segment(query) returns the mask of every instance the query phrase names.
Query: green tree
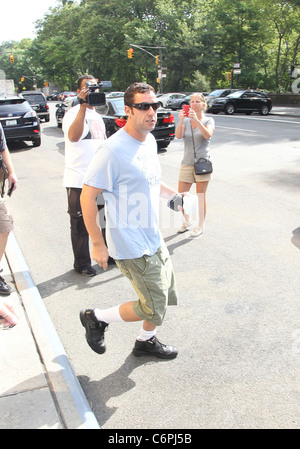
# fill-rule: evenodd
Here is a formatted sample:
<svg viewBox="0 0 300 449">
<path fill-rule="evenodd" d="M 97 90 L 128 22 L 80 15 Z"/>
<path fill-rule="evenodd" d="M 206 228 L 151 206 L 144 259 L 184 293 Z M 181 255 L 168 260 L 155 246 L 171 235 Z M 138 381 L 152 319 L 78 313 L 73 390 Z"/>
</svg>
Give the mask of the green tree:
<svg viewBox="0 0 300 449">
<path fill-rule="evenodd" d="M 115 90 L 123 90 L 132 82 L 138 80 L 146 81 L 157 87 L 158 67 L 155 63 L 155 55 L 159 54 L 167 74 L 163 84 L 164 91 L 193 91 L 196 83 L 205 82 L 210 89 L 229 86 L 224 74 L 232 68 L 232 63 L 240 63 L 242 73 L 234 81 L 240 88 L 249 86 L 277 90 L 288 90 L 290 85 L 288 70 L 291 64 L 299 65 L 300 38 L 299 25 L 300 19 L 299 0 L 251 0 L 215 0 L 211 2 L 203 0 L 90 0 L 57 0 L 57 7 L 49 9 L 48 13 L 37 22 L 37 37 L 32 41 L 3 43 L 1 48 L 14 50 L 17 64 L 11 65 L 3 52 L 0 56 L 0 68 L 17 81 L 25 70 L 36 74 L 39 87 L 45 80 L 53 82 L 61 88 L 74 90 L 77 78 L 84 73 L 91 73 L 100 80 L 111 80 Z M 127 59 L 127 49 L 134 44 L 134 58 Z M 143 47 L 145 51 L 135 46 Z"/>
</svg>

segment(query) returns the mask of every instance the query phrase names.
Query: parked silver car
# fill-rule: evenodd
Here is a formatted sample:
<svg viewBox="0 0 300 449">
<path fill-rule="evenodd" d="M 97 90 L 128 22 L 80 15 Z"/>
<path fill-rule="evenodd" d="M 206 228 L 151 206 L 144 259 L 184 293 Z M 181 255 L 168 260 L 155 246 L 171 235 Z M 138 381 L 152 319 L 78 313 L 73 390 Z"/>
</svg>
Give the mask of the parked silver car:
<svg viewBox="0 0 300 449">
<path fill-rule="evenodd" d="M 185 97 L 185 94 L 179 93 L 167 93 L 165 94 L 157 95 L 157 101 L 160 102 L 162 108 L 163 107 L 167 107 L 167 104 L 168 100 L 172 99 L 183 98 Z"/>
</svg>

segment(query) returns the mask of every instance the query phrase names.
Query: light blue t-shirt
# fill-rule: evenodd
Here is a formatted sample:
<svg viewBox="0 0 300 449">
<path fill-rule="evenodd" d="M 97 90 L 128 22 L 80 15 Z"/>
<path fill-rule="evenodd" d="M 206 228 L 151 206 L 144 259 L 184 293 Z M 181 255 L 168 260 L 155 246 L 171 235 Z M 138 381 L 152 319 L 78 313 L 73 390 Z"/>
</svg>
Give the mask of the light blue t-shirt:
<svg viewBox="0 0 300 449">
<path fill-rule="evenodd" d="M 140 142 L 129 135 L 125 130 L 121 129 L 102 144 L 90 164 L 83 184 L 103 189 L 103 196 L 105 201 L 107 222 L 106 237 L 110 256 L 117 260 L 137 258 L 145 255 L 153 255 L 161 245 L 161 238 L 159 228 L 159 204 L 161 180 L 161 169 L 157 154 L 157 146 L 154 136 L 149 133 L 144 142 Z"/>
</svg>

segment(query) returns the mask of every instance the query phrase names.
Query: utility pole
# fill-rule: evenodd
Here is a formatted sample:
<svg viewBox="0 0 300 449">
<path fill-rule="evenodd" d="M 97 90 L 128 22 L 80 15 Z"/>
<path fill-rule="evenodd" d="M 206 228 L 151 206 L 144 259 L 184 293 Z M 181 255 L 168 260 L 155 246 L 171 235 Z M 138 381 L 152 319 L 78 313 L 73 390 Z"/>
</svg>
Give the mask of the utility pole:
<svg viewBox="0 0 300 449">
<path fill-rule="evenodd" d="M 162 48 L 166 48 L 164 47 L 162 47 L 162 32 L 167 29 L 167 25 L 164 21 L 160 20 L 159 20 L 156 25 L 155 27 L 155 31 L 159 31 L 159 37 L 160 41 L 159 50 L 160 55 L 159 53 L 160 66 L 158 66 L 158 77 L 160 85 L 160 92 L 162 95 L 163 91 L 163 78 L 165 77 L 165 73 L 164 76 L 162 72 L 163 68 L 163 59 Z"/>
<path fill-rule="evenodd" d="M 158 77 L 162 82 L 162 72 L 161 67 L 162 67 L 161 63 L 162 53 L 162 49 L 167 48 L 165 47 L 160 47 L 162 46 L 157 47 L 147 46 L 142 46 L 134 44 L 130 44 L 130 47 L 134 47 L 139 49 L 145 52 L 155 59 L 157 64 L 157 57 L 158 55 L 155 55 L 150 52 L 147 50 L 145 49 L 157 49 L 159 50 L 159 60 L 160 65 L 158 65 Z M 127 56 L 128 58 L 132 58 L 133 50 L 132 48 L 131 48 L 127 50 Z M 162 93 L 162 83 L 160 83 L 160 93 Z"/>
<path fill-rule="evenodd" d="M 163 51 L 161 51 L 167 47 L 162 47 L 162 32 L 167 29 L 166 23 L 160 20 L 156 23 L 154 31 L 159 31 L 159 46 L 157 47 L 146 46 L 142 46 L 134 44 L 130 44 L 130 47 L 135 47 L 147 53 L 153 57 L 156 61 L 158 72 L 157 76 L 157 80 L 159 84 L 159 93 L 163 94 L 163 78 L 167 76 L 161 72 L 165 69 L 163 66 Z M 159 55 L 154 55 L 145 49 L 159 49 Z M 132 59 L 133 55 L 133 49 L 131 48 L 127 50 L 127 57 Z"/>
<path fill-rule="evenodd" d="M 35 75 L 31 76 L 25 75 L 27 76 L 23 75 L 22 76 L 23 79 L 22 82 L 24 81 L 24 78 L 31 79 L 33 84 L 33 90 L 36 90 L 37 88 L 36 80 L 36 76 Z"/>
</svg>

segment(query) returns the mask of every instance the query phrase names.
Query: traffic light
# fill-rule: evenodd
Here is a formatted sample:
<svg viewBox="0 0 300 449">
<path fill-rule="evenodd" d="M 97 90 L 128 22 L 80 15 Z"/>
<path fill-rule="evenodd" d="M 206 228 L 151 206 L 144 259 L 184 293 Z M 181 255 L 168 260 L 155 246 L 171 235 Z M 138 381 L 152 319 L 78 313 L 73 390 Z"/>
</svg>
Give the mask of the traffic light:
<svg viewBox="0 0 300 449">
<path fill-rule="evenodd" d="M 14 57 L 12 53 L 9 57 L 10 58 L 10 62 L 13 63 L 14 63 Z"/>
<path fill-rule="evenodd" d="M 129 58 L 133 58 L 133 56 L 134 50 L 131 48 L 130 47 L 127 51 L 127 57 Z"/>
<path fill-rule="evenodd" d="M 157 55 L 156 54 L 155 60 L 156 58 L 156 64 L 159 65 L 160 64 L 159 57 L 161 56 Z"/>
<path fill-rule="evenodd" d="M 24 82 L 25 80 L 26 79 L 22 76 L 21 78 L 21 82 Z"/>
</svg>

